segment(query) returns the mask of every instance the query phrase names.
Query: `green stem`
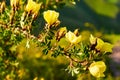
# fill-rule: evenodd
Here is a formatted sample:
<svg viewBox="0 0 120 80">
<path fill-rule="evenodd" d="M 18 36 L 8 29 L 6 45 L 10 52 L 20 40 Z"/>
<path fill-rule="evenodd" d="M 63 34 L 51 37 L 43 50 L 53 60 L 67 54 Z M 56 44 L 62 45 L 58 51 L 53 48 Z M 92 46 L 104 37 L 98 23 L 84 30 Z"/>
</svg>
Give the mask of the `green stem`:
<svg viewBox="0 0 120 80">
<path fill-rule="evenodd" d="M 45 6 L 45 10 L 47 8 L 49 1 L 50 0 L 46 0 Z"/>
</svg>

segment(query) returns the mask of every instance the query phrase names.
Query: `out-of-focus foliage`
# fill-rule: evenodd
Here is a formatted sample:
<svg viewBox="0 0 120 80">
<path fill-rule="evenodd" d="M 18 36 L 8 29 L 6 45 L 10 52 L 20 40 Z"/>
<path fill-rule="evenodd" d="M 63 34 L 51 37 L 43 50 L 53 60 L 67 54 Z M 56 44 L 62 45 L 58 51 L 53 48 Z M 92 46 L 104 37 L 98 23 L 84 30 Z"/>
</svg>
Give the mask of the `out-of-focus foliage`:
<svg viewBox="0 0 120 80">
<path fill-rule="evenodd" d="M 118 34 L 108 34 L 104 35 L 104 38 L 108 40 L 112 43 L 114 44 L 118 41 L 120 40 L 120 35 Z"/>
<path fill-rule="evenodd" d="M 26 46 L 26 41 L 28 40 L 23 40 L 19 46 L 17 48 L 17 52 L 19 53 L 18 57 L 18 61 L 19 60 L 21 65 L 20 66 L 20 70 L 17 72 L 19 72 L 18 77 L 19 75 L 20 79 L 26 80 L 30 79 L 28 80 L 32 80 L 36 78 L 39 80 L 39 79 L 42 80 L 42 79 L 45 80 L 67 80 L 65 79 L 73 80 L 77 78 L 75 77 L 73 77 L 66 72 L 65 72 L 64 68 L 65 70 L 67 63 L 68 65 L 68 60 L 65 58 L 60 56 L 56 58 L 51 57 L 51 55 L 49 54 L 45 56 L 45 54 L 44 56 L 42 52 L 41 52 L 43 48 L 37 47 L 36 45 L 38 44 L 36 44 L 32 41 L 30 41 L 30 46 L 32 47 L 28 48 L 24 47 Z"/>
<path fill-rule="evenodd" d="M 87 4 L 87 5 L 97 12 L 99 14 L 100 14 L 114 18 L 115 18 L 119 11 L 119 9 L 117 5 L 115 4 L 119 1 L 117 0 L 110 0 L 112 1 L 108 0 L 84 0 Z"/>
</svg>

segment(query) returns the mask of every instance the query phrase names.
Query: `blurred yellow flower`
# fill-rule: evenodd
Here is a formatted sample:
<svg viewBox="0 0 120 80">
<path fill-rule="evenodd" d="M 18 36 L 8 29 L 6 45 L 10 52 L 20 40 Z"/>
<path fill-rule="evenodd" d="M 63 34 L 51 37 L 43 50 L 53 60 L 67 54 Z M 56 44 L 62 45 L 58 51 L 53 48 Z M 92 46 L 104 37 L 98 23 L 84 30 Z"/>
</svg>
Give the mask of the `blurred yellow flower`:
<svg viewBox="0 0 120 80">
<path fill-rule="evenodd" d="M 105 42 L 101 39 L 93 36 L 92 34 L 90 37 L 90 43 L 92 44 L 96 44 L 95 48 L 98 50 L 108 52 L 112 52 L 112 49 L 113 45 L 109 43 Z"/>
<path fill-rule="evenodd" d="M 13 7 L 17 7 L 19 4 L 19 0 L 10 0 L 10 5 Z"/>
<path fill-rule="evenodd" d="M 72 32 L 70 30 L 68 33 L 67 32 L 65 36 L 66 38 L 70 43 L 75 44 L 79 43 L 81 40 L 81 35 L 77 36 Z"/>
<path fill-rule="evenodd" d="M 104 73 L 106 69 L 106 66 L 104 62 L 102 61 L 96 61 L 98 62 L 94 62 L 90 65 L 89 70 L 92 75 L 97 78 L 101 77 L 105 77 L 106 76 L 102 73 Z"/>
<path fill-rule="evenodd" d="M 57 20 L 58 22 L 59 13 L 55 11 L 51 10 L 48 10 L 44 12 L 43 15 L 44 18 L 46 22 L 50 25 L 54 24 Z"/>
<path fill-rule="evenodd" d="M 37 3 L 32 0 L 28 0 L 28 2 L 25 9 L 27 12 L 30 12 L 37 15 L 40 9 L 40 7 L 42 3 Z"/>
</svg>

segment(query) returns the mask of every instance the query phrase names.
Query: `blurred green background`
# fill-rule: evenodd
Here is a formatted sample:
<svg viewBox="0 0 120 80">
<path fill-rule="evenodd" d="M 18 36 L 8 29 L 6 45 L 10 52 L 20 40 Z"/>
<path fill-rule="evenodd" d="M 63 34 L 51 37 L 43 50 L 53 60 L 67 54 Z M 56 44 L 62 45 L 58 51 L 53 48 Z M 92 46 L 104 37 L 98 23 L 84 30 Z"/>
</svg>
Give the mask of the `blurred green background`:
<svg viewBox="0 0 120 80">
<path fill-rule="evenodd" d="M 104 32 L 115 33 L 120 33 L 119 27 L 120 25 L 120 0 L 79 0 L 81 1 L 76 1 L 76 5 L 73 7 L 66 7 L 59 10 L 60 12 L 60 18 L 62 22 L 62 25 L 66 26 L 71 29 L 78 28 L 83 29 L 85 25 L 83 24 L 87 22 L 88 22 L 92 24 L 99 30 L 103 29 L 106 31 Z"/>
</svg>

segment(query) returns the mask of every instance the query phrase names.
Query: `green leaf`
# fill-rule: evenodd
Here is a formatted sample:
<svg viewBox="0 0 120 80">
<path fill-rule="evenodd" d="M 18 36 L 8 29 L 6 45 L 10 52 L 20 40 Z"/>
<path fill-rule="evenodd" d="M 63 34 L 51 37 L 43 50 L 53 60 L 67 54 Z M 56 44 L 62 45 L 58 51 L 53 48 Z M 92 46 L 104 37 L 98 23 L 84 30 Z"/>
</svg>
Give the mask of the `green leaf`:
<svg viewBox="0 0 120 80">
<path fill-rule="evenodd" d="M 43 54 L 47 55 L 48 53 L 48 48 L 44 49 L 43 52 L 42 50 Z"/>
</svg>

